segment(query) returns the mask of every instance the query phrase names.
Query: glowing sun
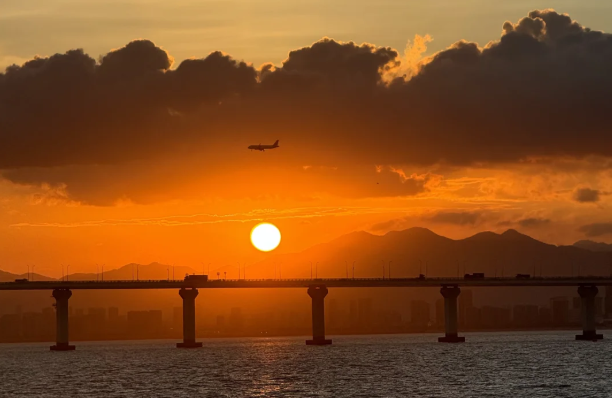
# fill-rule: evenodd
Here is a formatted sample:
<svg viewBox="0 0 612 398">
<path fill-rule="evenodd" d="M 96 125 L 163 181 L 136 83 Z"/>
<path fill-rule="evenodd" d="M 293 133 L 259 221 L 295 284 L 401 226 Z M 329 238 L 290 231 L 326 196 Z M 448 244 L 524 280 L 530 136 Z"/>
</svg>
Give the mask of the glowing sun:
<svg viewBox="0 0 612 398">
<path fill-rule="evenodd" d="M 268 223 L 260 223 L 253 228 L 251 232 L 251 241 L 254 247 L 261 251 L 267 252 L 275 249 L 279 244 L 281 239 L 281 235 L 279 229 L 275 225 Z"/>
</svg>

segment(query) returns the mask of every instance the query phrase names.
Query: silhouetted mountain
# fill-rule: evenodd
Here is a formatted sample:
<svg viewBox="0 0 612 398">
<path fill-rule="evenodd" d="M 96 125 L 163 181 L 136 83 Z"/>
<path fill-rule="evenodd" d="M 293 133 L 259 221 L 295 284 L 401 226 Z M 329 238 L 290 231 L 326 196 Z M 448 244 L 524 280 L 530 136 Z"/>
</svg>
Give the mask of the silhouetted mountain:
<svg viewBox="0 0 612 398">
<path fill-rule="evenodd" d="M 411 228 L 403 231 L 392 231 L 383 236 L 372 235 L 366 232 L 351 233 L 327 243 L 318 245 L 299 253 L 279 255 L 252 266 L 249 271 L 249 277 L 274 277 L 274 268 L 281 268 L 283 278 L 300 277 L 310 277 L 311 261 L 313 265 L 313 277 L 352 277 L 352 268 L 355 261 L 355 277 L 379 277 L 388 275 L 390 263 L 392 277 L 414 277 L 421 273 L 431 276 L 460 276 L 465 273 L 482 272 L 490 276 L 512 276 L 518 273 L 553 275 L 608 275 L 612 253 L 598 253 L 574 246 L 556 246 L 542 242 L 511 229 L 503 233 L 483 232 L 462 240 L 453 240 L 436 234 L 426 228 Z"/>
<path fill-rule="evenodd" d="M 135 279 L 146 280 L 163 280 L 168 278 L 183 279 L 187 273 L 191 274 L 196 272 L 192 268 L 183 266 L 177 266 L 173 267 L 155 262 L 147 265 L 132 263 L 128 264 L 117 269 L 105 270 L 103 275 L 94 273 L 79 273 L 68 275 L 68 280 L 131 280 Z"/>
<path fill-rule="evenodd" d="M 196 272 L 191 268 L 183 266 L 177 266 L 173 267 L 155 262 L 147 265 L 131 263 L 116 269 L 109 270 L 104 272 L 103 279 L 108 280 L 130 280 L 134 279 L 147 280 L 163 280 L 168 278 L 172 279 L 174 274 L 174 279 L 183 279 L 187 273 L 192 274 Z M 74 273 L 67 276 L 68 280 L 78 281 L 91 280 L 101 280 L 103 275 L 94 273 Z M 0 270 L 0 282 L 10 282 L 16 279 L 28 278 L 28 274 L 14 274 Z M 38 274 L 30 274 L 29 280 L 41 281 L 52 280 L 57 279 Z"/>
<path fill-rule="evenodd" d="M 603 242 L 596 242 L 588 240 L 581 240 L 576 242 L 575 242 L 573 246 L 592 251 L 599 252 L 612 252 L 612 244 L 608 244 Z"/>
<path fill-rule="evenodd" d="M 0 282 L 11 282 L 15 280 L 15 279 L 19 279 L 28 278 L 28 273 L 22 274 L 15 274 L 3 271 L 0 270 Z M 55 279 L 46 276 L 35 273 L 31 273 L 29 276 L 29 279 L 37 281 L 42 281 L 53 280 Z"/>
</svg>

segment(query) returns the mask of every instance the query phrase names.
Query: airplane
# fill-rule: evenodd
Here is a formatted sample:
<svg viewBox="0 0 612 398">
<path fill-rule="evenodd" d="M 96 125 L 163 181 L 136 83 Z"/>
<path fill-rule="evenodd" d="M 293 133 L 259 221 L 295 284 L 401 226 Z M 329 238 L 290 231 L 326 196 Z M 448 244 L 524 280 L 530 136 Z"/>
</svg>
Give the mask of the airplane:
<svg viewBox="0 0 612 398">
<path fill-rule="evenodd" d="M 253 150 L 265 151 L 267 149 L 271 149 L 278 148 L 279 146 L 279 140 L 276 140 L 274 144 L 272 145 L 260 145 L 262 144 L 256 145 L 252 145 L 248 147 L 248 149 Z"/>
</svg>

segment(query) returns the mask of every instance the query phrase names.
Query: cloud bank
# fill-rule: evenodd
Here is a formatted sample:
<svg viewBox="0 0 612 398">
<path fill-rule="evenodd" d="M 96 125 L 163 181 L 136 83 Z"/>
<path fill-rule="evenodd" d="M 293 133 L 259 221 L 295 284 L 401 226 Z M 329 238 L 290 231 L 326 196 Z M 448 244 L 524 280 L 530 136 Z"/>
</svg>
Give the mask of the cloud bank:
<svg viewBox="0 0 612 398">
<path fill-rule="evenodd" d="M 375 165 L 431 165 L 441 163 L 456 166 L 520 162 L 530 158 L 612 156 L 612 136 L 608 131 L 612 121 L 612 35 L 590 29 L 553 10 L 533 11 L 516 23 L 504 22 L 502 37 L 485 45 L 460 41 L 414 65 L 392 48 L 323 39 L 307 47 L 292 51 L 279 67 L 268 64 L 258 68 L 218 51 L 201 58 L 184 60 L 176 66 L 170 53 L 148 40 L 136 40 L 97 59 L 78 49 L 46 57 L 38 57 L 0 73 L 0 173 L 14 183 L 63 185 L 69 196 L 92 202 L 104 191 L 104 204 L 122 196 L 130 196 L 135 186 L 179 179 L 194 173 L 193 165 L 180 165 L 172 176 L 165 172 L 139 180 L 102 186 L 101 182 L 120 181 L 135 168 L 140 171 L 169 158 L 207 160 L 196 174 L 213 176 L 245 168 L 234 148 L 280 137 L 283 153 L 276 156 L 283 167 L 321 166 L 368 167 Z M 396 182 L 396 187 L 385 190 L 413 195 L 423 192 L 427 178 L 417 176 Z M 598 195 L 578 191 L 574 199 L 581 202 L 597 202 Z M 355 189 L 362 196 L 376 196 L 371 189 Z M 400 74 L 407 66 L 415 71 L 407 77 Z"/>
</svg>

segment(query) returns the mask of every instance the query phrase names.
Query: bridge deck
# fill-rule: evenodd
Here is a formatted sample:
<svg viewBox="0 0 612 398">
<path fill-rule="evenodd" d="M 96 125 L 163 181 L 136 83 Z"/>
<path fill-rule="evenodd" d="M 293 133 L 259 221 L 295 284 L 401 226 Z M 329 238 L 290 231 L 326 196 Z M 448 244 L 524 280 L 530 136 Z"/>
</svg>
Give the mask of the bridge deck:
<svg viewBox="0 0 612 398">
<path fill-rule="evenodd" d="M 239 288 L 306 288 L 311 285 L 323 284 L 330 288 L 389 287 L 439 287 L 447 285 L 453 285 L 469 287 L 506 287 L 529 286 L 539 287 L 592 285 L 603 286 L 612 286 L 612 277 L 536 277 L 527 279 L 507 278 L 484 278 L 480 279 L 448 278 L 427 278 L 423 279 L 415 278 L 365 278 L 307 279 L 225 280 L 216 280 L 189 282 L 182 280 L 95 281 L 48 281 L 0 282 L 0 290 L 50 290 L 60 288 L 78 290 L 113 290 L 136 289 L 175 289 L 196 287 L 200 289 Z"/>
</svg>

